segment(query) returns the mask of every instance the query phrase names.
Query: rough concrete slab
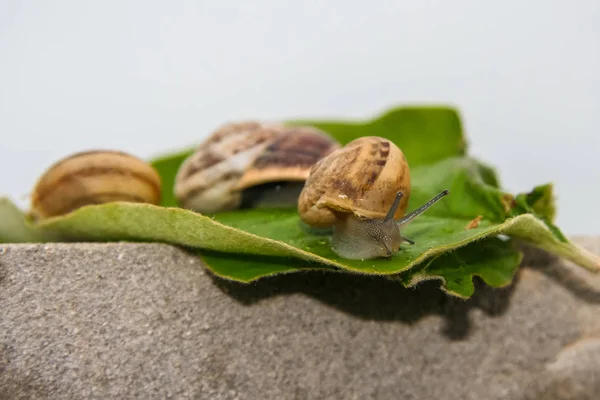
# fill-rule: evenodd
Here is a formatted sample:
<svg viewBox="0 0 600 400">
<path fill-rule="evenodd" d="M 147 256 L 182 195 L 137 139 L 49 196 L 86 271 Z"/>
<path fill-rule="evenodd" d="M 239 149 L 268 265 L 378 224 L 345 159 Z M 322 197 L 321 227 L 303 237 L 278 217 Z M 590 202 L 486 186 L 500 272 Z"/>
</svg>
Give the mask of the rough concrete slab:
<svg viewBox="0 0 600 400">
<path fill-rule="evenodd" d="M 250 285 L 234 284 L 210 276 L 197 259 L 180 249 L 162 244 L 103 244 L 0 245 L 0 399 L 161 398 L 238 399 L 597 399 L 600 392 L 600 278 L 540 252 L 529 252 L 515 284 L 501 290 L 479 285 L 476 295 L 468 301 L 449 298 L 437 289 L 439 283 L 427 282 L 412 290 L 382 279 L 327 273 L 302 273 L 266 279 Z M 600 238 L 576 238 L 577 242 L 600 254 Z"/>
</svg>

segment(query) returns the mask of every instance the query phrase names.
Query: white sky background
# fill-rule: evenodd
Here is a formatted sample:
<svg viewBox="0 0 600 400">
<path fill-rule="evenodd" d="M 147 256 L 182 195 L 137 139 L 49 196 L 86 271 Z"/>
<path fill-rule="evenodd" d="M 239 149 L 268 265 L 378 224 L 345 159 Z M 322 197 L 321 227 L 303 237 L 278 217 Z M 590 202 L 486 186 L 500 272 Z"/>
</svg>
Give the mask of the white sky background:
<svg viewBox="0 0 600 400">
<path fill-rule="evenodd" d="M 145 158 L 196 143 L 224 122 L 243 119 L 336 118 L 369 118 L 394 105 L 415 103 L 456 105 L 462 113 L 471 153 L 497 167 L 504 187 L 512 192 L 528 190 L 538 184 L 555 181 L 558 204 L 558 224 L 568 234 L 600 234 L 600 5 L 599 1 L 422 1 L 281 1 L 272 0 L 154 1 L 34 1 L 0 0 L 0 191 L 26 207 L 23 198 L 47 166 L 70 153 L 94 147 L 123 149 Z"/>
</svg>

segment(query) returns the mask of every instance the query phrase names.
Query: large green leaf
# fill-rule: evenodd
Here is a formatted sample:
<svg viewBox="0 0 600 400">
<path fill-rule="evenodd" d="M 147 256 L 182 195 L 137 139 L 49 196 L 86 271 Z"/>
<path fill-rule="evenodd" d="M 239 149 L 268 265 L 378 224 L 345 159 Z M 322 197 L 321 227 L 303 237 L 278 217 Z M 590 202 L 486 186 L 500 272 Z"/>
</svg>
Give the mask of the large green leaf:
<svg viewBox="0 0 600 400">
<path fill-rule="evenodd" d="M 127 203 L 115 203 L 84 207 L 68 215 L 47 220 L 35 226 L 23 221 L 25 231 L 65 241 L 157 241 L 183 246 L 198 252 L 212 271 L 225 278 L 248 282 L 262 277 L 306 269 L 334 269 L 351 273 L 384 275 L 408 285 L 427 279 L 440 279 L 448 293 L 463 297 L 471 296 L 473 290 L 472 279 L 475 274 L 492 286 L 501 286 L 509 283 L 522 257 L 512 246 L 512 242 L 496 239 L 501 234 L 526 240 L 591 270 L 600 270 L 599 258 L 571 244 L 553 223 L 555 211 L 552 185 L 541 185 L 529 192 L 514 196 L 501 190 L 494 169 L 466 155 L 458 116 L 453 109 L 433 108 L 403 108 L 390 111 L 374 121 L 360 123 L 312 122 L 345 143 L 364 135 L 375 135 L 390 138 L 403 149 L 411 166 L 412 188 L 409 209 L 418 207 L 442 189 L 450 189 L 451 194 L 406 227 L 403 233 L 415 241 L 415 245 L 407 245 L 391 258 L 371 260 L 344 260 L 331 251 L 329 234 L 316 234 L 301 223 L 296 208 L 240 210 L 208 216 L 177 208 L 171 191 L 177 169 L 190 150 L 155 160 L 153 164 L 161 175 L 165 193 L 161 206 Z"/>
<path fill-rule="evenodd" d="M 443 254 L 433 258 L 410 271 L 389 277 L 397 280 L 408 287 L 413 286 L 424 280 L 438 279 L 443 282 L 443 290 L 452 295 L 465 298 L 469 297 L 474 293 L 473 277 L 477 275 L 482 278 L 484 282 L 495 287 L 502 287 L 511 283 L 515 272 L 521 262 L 522 254 L 515 250 L 511 241 L 506 241 L 492 237 Z M 242 282 L 249 282 L 259 277 L 304 270 L 317 269 L 325 269 L 325 267 L 274 257 L 261 257 L 209 251 L 201 251 L 200 256 L 204 262 L 216 275 L 229 279 L 235 276 L 235 280 Z"/>
</svg>

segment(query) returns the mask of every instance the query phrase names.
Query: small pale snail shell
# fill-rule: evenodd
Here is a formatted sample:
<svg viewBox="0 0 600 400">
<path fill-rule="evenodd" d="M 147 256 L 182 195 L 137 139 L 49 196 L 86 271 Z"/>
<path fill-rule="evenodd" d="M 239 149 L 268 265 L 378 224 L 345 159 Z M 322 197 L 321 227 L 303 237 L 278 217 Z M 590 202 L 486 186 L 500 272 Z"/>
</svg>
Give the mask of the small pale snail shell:
<svg viewBox="0 0 600 400">
<path fill-rule="evenodd" d="M 402 242 L 414 244 L 412 240 L 401 235 L 400 228 L 411 221 L 449 193 L 446 189 L 421 207 L 405 215 L 411 188 L 409 168 L 406 158 L 398 146 L 385 138 L 370 136 L 356 139 L 325 157 L 314 165 L 298 200 L 298 211 L 303 222 L 315 228 L 332 228 L 331 248 L 338 256 L 348 259 L 368 259 L 391 256 L 398 251 Z"/>
<path fill-rule="evenodd" d="M 148 163 L 138 158 L 124 152 L 109 150 L 91 150 L 73 154 L 61 160 L 50 166 L 35 184 L 31 198 L 31 205 L 28 216 L 34 220 L 38 220 L 66 214 L 86 205 L 99 204 L 117 201 L 158 204 L 161 197 L 161 179 L 155 169 Z"/>
<path fill-rule="evenodd" d="M 227 124 L 218 129 L 199 145 L 195 152 L 182 163 L 176 177 L 174 194 L 181 207 L 205 214 L 212 214 L 218 212 L 244 208 L 259 207 L 294 206 L 313 165 L 324 156 L 341 147 L 339 143 L 325 133 L 315 128 L 307 126 L 287 126 L 277 123 L 247 121 Z"/>
</svg>

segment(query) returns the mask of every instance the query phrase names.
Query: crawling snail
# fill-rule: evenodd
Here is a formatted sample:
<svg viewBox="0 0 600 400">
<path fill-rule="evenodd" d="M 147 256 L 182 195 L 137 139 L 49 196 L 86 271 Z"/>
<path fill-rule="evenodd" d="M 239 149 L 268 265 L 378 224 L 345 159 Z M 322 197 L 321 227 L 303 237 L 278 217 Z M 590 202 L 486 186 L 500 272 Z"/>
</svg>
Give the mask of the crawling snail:
<svg viewBox="0 0 600 400">
<path fill-rule="evenodd" d="M 379 137 L 370 136 L 358 138 L 323 158 L 314 165 L 298 200 L 298 211 L 303 222 L 315 228 L 332 228 L 332 250 L 341 257 L 348 259 L 370 259 L 380 257 L 389 257 L 398 251 L 402 242 L 414 244 L 412 240 L 401 235 L 400 229 L 426 210 L 443 197 L 449 194 L 449 190 L 444 190 L 424 205 L 405 215 L 410 195 L 410 180 L 409 167 L 406 159 L 399 147 L 389 140 Z"/>
<path fill-rule="evenodd" d="M 174 194 L 180 206 L 201 213 L 208 214 L 241 208 L 295 205 L 312 166 L 320 159 L 340 147 L 339 143 L 325 133 L 315 128 L 306 126 L 287 126 L 276 123 L 248 121 L 225 124 L 218 129 L 199 145 L 195 152 L 182 163 L 178 171 L 174 187 Z"/>
<path fill-rule="evenodd" d="M 129 154 L 118 151 L 106 150 L 92 150 L 73 154 L 57 162 L 48 168 L 35 184 L 31 198 L 31 207 L 28 216 L 34 220 L 39 220 L 65 214 L 87 205 L 106 203 L 116 201 L 158 204 L 161 196 L 161 181 L 159 175 L 150 164 Z"/>
</svg>

